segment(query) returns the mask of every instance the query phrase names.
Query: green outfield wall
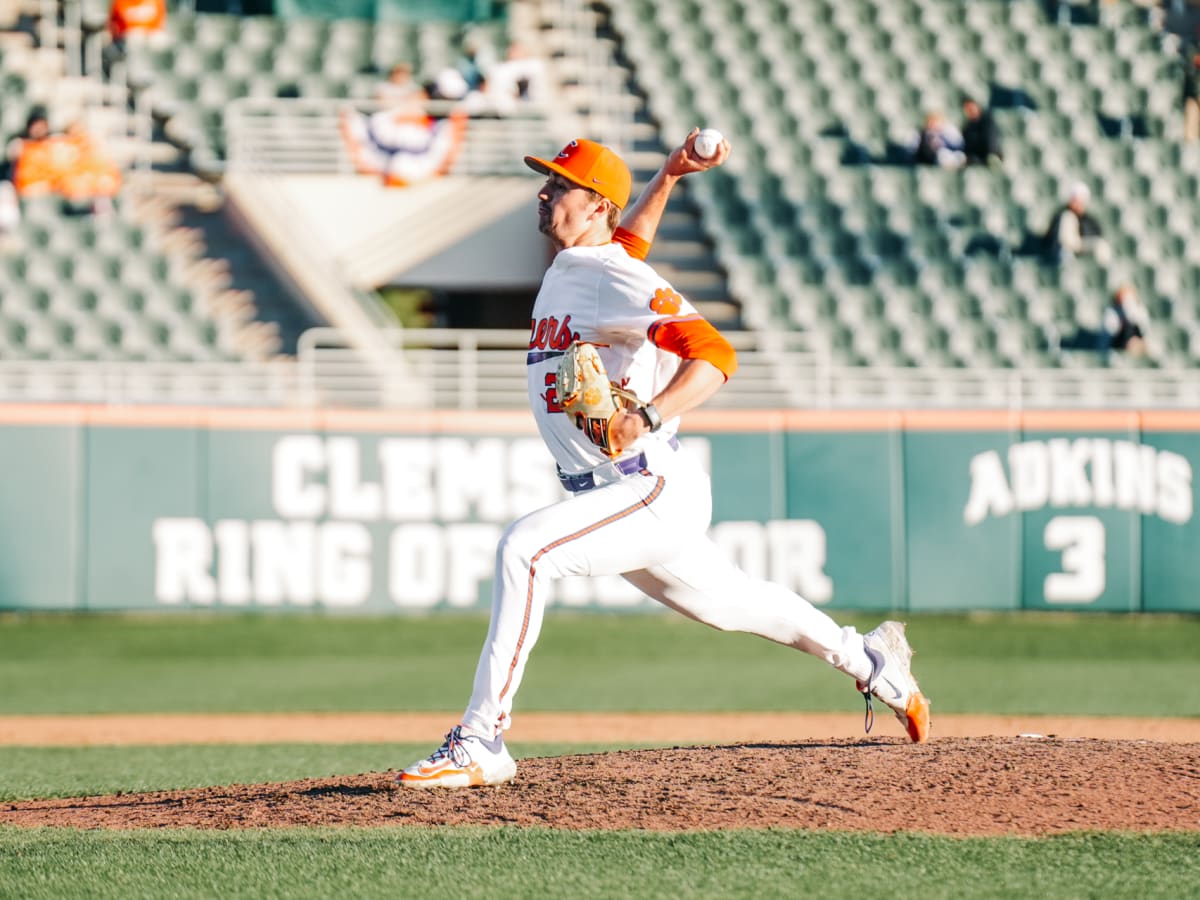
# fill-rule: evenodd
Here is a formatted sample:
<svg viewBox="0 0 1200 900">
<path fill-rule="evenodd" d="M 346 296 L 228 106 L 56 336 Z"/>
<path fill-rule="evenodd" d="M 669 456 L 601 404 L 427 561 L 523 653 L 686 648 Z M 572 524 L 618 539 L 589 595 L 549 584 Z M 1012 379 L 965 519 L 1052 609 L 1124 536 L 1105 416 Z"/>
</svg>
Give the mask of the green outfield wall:
<svg viewBox="0 0 1200 900">
<path fill-rule="evenodd" d="M 551 462 L 525 413 L 426 413 L 12 406 L 0 408 L 0 529 L 0 608 L 80 610 L 172 609 L 414 611 L 488 607 L 495 545 L 508 521 L 562 497 Z M 1028 609 L 1200 611 L 1200 535 L 1194 474 L 1200 465 L 1200 413 L 799 412 L 694 413 L 680 436 L 708 467 L 714 482 L 713 540 L 749 573 L 776 581 L 829 608 L 921 610 Z M 617 577 L 562 581 L 555 604 L 623 610 L 654 606 Z"/>
</svg>

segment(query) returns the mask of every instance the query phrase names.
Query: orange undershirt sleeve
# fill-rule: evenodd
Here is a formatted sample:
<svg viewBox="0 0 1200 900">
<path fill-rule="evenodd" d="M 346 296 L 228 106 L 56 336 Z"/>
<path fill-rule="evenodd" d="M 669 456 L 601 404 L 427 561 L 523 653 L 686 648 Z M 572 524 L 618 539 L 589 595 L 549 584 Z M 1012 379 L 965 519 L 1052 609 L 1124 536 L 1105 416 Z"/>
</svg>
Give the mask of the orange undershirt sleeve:
<svg viewBox="0 0 1200 900">
<path fill-rule="evenodd" d="M 652 244 L 623 228 L 618 227 L 613 235 L 612 241 L 623 246 L 631 257 L 641 260 L 646 260 Z"/>
<path fill-rule="evenodd" d="M 684 359 L 703 359 L 718 368 L 728 380 L 737 370 L 736 352 L 726 339 L 706 320 L 697 315 L 659 319 L 648 328 L 648 339 L 658 347 L 673 353 Z"/>
</svg>

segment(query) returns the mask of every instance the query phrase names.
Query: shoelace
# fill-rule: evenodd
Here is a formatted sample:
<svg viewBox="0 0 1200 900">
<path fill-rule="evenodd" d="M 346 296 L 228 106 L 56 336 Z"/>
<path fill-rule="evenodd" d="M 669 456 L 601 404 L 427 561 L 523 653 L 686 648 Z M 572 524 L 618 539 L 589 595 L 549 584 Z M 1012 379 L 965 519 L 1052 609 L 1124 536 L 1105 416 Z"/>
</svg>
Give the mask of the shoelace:
<svg viewBox="0 0 1200 900">
<path fill-rule="evenodd" d="M 874 714 L 871 690 L 869 688 L 861 692 L 865 699 L 866 708 L 864 726 L 866 734 L 870 734 L 874 720 Z"/>
<path fill-rule="evenodd" d="M 430 761 L 435 762 L 444 758 L 449 758 L 457 766 L 464 767 L 470 764 L 472 760 L 469 753 L 465 747 L 461 734 L 461 726 L 456 726 L 451 732 L 446 735 L 444 744 L 431 756 Z"/>
<path fill-rule="evenodd" d="M 860 691 L 864 697 L 866 706 L 864 725 L 866 734 L 870 734 L 874 721 L 874 716 L 872 696 L 872 689 L 875 682 L 883 671 L 884 663 L 882 655 L 877 651 L 864 648 L 872 664 L 873 671 L 867 683 L 860 685 Z"/>
</svg>

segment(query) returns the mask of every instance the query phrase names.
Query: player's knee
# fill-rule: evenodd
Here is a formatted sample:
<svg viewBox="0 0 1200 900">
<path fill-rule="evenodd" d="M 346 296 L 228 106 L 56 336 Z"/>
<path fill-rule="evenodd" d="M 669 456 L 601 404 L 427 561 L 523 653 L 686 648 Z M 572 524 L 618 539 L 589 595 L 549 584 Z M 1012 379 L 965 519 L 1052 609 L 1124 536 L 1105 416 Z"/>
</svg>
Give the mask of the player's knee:
<svg viewBox="0 0 1200 900">
<path fill-rule="evenodd" d="M 519 523 L 515 523 L 505 530 L 498 544 L 497 551 L 497 563 L 501 569 L 513 567 L 529 568 L 538 549 L 528 533 L 518 527 Z"/>
</svg>

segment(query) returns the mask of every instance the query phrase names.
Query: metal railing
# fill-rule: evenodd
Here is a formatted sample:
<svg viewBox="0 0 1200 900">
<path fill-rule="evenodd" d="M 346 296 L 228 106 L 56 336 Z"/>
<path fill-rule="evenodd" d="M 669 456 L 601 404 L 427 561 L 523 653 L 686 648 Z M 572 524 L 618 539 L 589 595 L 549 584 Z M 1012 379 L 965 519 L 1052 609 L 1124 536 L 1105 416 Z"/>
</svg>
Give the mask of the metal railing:
<svg viewBox="0 0 1200 900">
<path fill-rule="evenodd" d="M 440 409 L 521 409 L 528 404 L 525 357 L 528 350 L 528 331 L 519 330 L 406 329 L 387 333 L 406 366 L 405 396 L 391 398 L 390 405 Z M 740 369 L 732 390 L 722 392 L 708 404 L 713 408 L 794 406 L 803 400 L 799 390 L 819 384 L 828 367 L 820 364 L 820 355 L 805 350 L 803 336 L 791 335 L 782 341 L 773 337 L 749 332 L 729 336 L 740 352 Z M 336 400 L 338 404 L 377 406 L 381 393 L 378 383 L 338 332 L 328 329 L 312 329 L 301 336 L 297 354 L 304 394 L 320 403 Z"/>
<path fill-rule="evenodd" d="M 224 112 L 227 141 L 226 172 L 264 172 L 274 174 L 355 174 L 355 168 L 340 131 L 340 116 L 349 112 L 372 113 L 384 108 L 379 102 L 366 100 L 294 98 L 280 99 L 237 98 Z M 522 156 L 531 153 L 545 153 L 559 145 L 544 117 L 533 110 L 499 118 L 469 117 L 466 137 L 451 171 L 455 174 L 477 175 L 526 174 Z M 449 115 L 456 105 L 434 100 L 426 106 L 430 115 Z"/>
<path fill-rule="evenodd" d="M 528 403 L 525 360 L 529 339 L 526 331 L 409 330 L 380 332 L 394 350 L 394 368 L 381 371 L 379 361 L 354 348 L 344 335 L 330 329 L 313 329 L 301 337 L 297 358 L 261 363 L 172 363 L 52 361 L 0 361 L 0 402 L 53 402 L 327 408 L 448 409 L 525 409 Z M 808 348 L 802 334 L 770 335 L 746 332 L 727 335 L 739 350 L 739 372 L 706 406 L 711 409 L 1194 409 L 1200 406 L 1200 373 L 1193 370 L 1172 371 L 1136 368 L 991 370 L 985 369 L 864 368 L 833 365 L 825 354 Z"/>
</svg>

